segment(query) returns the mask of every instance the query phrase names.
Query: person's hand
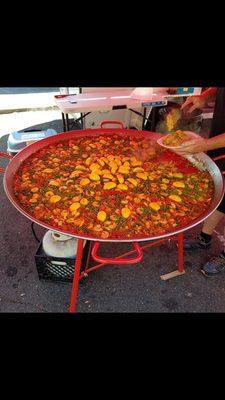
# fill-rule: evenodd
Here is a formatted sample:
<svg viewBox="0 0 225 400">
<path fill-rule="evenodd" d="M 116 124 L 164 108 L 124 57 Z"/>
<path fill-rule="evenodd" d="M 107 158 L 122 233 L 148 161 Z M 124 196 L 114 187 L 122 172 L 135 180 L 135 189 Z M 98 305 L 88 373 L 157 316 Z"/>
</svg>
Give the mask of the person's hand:
<svg viewBox="0 0 225 400">
<path fill-rule="evenodd" d="M 184 110 L 184 112 L 190 113 L 197 109 L 199 109 L 203 108 L 206 104 L 206 98 L 203 96 L 191 96 L 189 97 L 188 97 L 181 107 L 181 110 Z"/>
<path fill-rule="evenodd" d="M 207 139 L 199 138 L 195 138 L 197 139 L 193 139 L 182 144 L 181 148 L 180 149 L 176 149 L 176 153 L 180 154 L 181 155 L 187 155 L 204 152 L 208 151 L 208 141 Z"/>
</svg>

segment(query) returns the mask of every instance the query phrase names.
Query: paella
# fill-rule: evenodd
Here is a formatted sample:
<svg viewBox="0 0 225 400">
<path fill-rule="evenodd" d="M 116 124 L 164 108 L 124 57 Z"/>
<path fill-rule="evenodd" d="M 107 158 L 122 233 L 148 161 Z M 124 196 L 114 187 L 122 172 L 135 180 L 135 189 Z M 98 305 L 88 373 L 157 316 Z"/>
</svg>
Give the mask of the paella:
<svg viewBox="0 0 225 400">
<path fill-rule="evenodd" d="M 122 136 L 115 133 L 114 135 L 101 135 L 93 137 L 78 137 L 62 141 L 58 141 L 35 152 L 22 162 L 14 177 L 13 190 L 20 207 L 37 220 L 49 224 L 52 228 L 61 229 L 71 234 L 84 235 L 105 239 L 150 237 L 170 232 L 187 225 L 204 213 L 211 203 L 214 192 L 214 184 L 210 174 L 206 171 L 200 171 L 187 160 L 167 149 L 161 147 L 154 141 L 130 135 Z"/>
</svg>

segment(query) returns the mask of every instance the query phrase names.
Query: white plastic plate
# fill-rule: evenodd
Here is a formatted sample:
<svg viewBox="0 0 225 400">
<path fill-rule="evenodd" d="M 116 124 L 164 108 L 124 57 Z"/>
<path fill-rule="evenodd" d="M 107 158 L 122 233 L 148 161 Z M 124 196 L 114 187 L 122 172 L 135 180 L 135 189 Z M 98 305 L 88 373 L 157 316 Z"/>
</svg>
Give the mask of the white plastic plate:
<svg viewBox="0 0 225 400">
<path fill-rule="evenodd" d="M 174 150 L 178 149 L 177 150 L 182 148 L 182 145 L 178 146 L 168 146 L 164 144 L 163 143 L 164 139 L 168 136 L 172 134 L 168 134 L 163 136 L 157 140 L 157 143 L 161 146 L 168 149 L 176 151 Z M 184 132 L 190 137 L 190 140 L 194 139 L 198 139 L 200 140 L 204 139 L 202 137 L 198 135 L 193 132 L 187 131 Z"/>
<path fill-rule="evenodd" d="M 199 161 L 198 155 L 204 154 L 202 153 L 197 153 L 199 154 L 189 155 L 181 155 L 189 161 L 196 167 L 200 170 L 204 171 L 205 170 L 207 169 L 203 163 L 202 164 L 201 158 Z M 182 144 L 181 146 L 171 147 L 173 146 L 167 146 L 162 143 L 162 142 L 166 136 L 167 138 L 168 135 L 166 135 L 164 136 L 163 136 L 159 139 L 157 141 L 158 144 L 163 147 L 173 151 L 176 153 L 176 150 L 178 150 L 182 148 Z M 185 131 L 185 132 L 190 138 L 190 140 L 195 139 L 202 140 L 204 139 L 200 136 L 194 133 L 189 131 Z"/>
</svg>

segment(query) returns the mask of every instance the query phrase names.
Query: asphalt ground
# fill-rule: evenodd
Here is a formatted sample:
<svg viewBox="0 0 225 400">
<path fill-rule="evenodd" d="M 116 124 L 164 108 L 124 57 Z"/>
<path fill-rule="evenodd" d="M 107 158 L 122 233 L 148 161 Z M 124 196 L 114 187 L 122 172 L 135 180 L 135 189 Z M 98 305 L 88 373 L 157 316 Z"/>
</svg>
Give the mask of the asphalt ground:
<svg viewBox="0 0 225 400">
<path fill-rule="evenodd" d="M 92 273 L 79 287 L 77 311 L 81 313 L 121 312 L 178 313 L 206 313 L 225 312 L 225 274 L 210 278 L 205 278 L 200 272 L 201 265 L 222 249 L 222 244 L 214 234 L 211 250 L 199 250 L 192 254 L 185 253 L 184 261 L 185 269 L 185 274 L 166 281 L 160 280 L 160 275 L 173 271 L 177 268 L 177 250 L 175 244 L 168 242 L 162 245 L 146 250 L 142 262 L 136 265 L 120 266 L 109 266 Z M 11 205 L 4 192 L 1 174 L 0 182 L 0 312 L 18 313 L 16 312 L 49 313 L 55 312 L 59 313 L 68 312 L 71 288 L 71 283 L 58 283 L 39 280 L 34 257 L 37 250 L 38 244 L 32 234 L 30 221 L 21 214 Z M 130 244 L 104 244 L 101 255 L 113 256 L 129 250 Z M 34 126 L 43 128 L 54 127 L 57 131 L 61 131 L 61 121 L 52 121 L 51 123 Z M 6 151 L 7 136 L 3 136 L 0 143 L 0 151 Z M 200 231 L 201 225 L 185 234 L 186 238 L 194 235 Z M 43 237 L 46 230 L 36 225 L 36 230 L 39 237 Z M 223 229 L 223 222 L 216 230 L 222 233 Z M 5 161 L 1 160 L 1 165 L 7 165 Z"/>
</svg>

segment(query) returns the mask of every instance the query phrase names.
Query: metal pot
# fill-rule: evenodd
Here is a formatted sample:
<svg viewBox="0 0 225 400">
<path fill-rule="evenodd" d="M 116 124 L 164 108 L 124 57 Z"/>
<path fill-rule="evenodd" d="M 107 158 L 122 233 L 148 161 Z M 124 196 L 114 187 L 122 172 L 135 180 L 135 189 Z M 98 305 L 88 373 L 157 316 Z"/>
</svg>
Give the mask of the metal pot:
<svg viewBox="0 0 225 400">
<path fill-rule="evenodd" d="M 180 110 L 181 106 L 182 105 L 177 103 L 170 101 L 172 102 L 168 102 L 167 106 L 163 108 L 159 111 L 159 121 L 156 127 L 156 131 L 160 133 L 170 133 L 168 130 L 166 123 L 166 117 L 169 112 L 173 109 L 179 109 L 180 111 L 180 118 L 178 122 L 177 121 L 176 129 L 191 131 L 198 133 L 200 132 L 203 117 L 202 116 L 202 110 L 198 109 L 197 109 L 190 113 Z"/>
<path fill-rule="evenodd" d="M 20 151 L 17 155 L 12 158 L 5 171 L 3 182 L 5 191 L 7 196 L 16 209 L 32 221 L 50 230 L 82 239 L 106 242 L 134 242 L 155 240 L 172 236 L 187 230 L 199 224 L 211 214 L 217 208 L 221 201 L 224 194 L 224 181 L 221 172 L 215 163 L 206 155 L 202 153 L 199 157 L 204 163 L 214 182 L 215 190 L 213 199 L 209 207 L 201 216 L 184 227 L 178 228 L 174 231 L 158 236 L 153 236 L 140 238 L 118 239 L 105 239 L 83 235 L 71 234 L 71 232 L 65 231 L 33 218 L 32 216 L 22 209 L 14 193 L 13 186 L 14 177 L 22 162 L 27 159 L 30 155 L 44 147 L 60 141 L 66 141 L 73 138 L 90 136 L 93 137 L 101 135 L 114 135 L 115 133 L 124 137 L 126 135 L 130 136 L 137 135 L 146 139 L 156 140 L 162 136 L 154 132 L 144 131 L 138 131 L 124 128 L 122 123 L 119 123 L 122 127 L 117 129 L 103 128 L 103 126 L 106 122 L 101 122 L 101 128 L 96 129 L 76 130 L 63 133 L 41 140 L 32 144 Z M 0 156 L 10 158 L 9 154 L 0 153 Z M 3 168 L 1 168 L 0 172 L 3 172 Z"/>
</svg>

